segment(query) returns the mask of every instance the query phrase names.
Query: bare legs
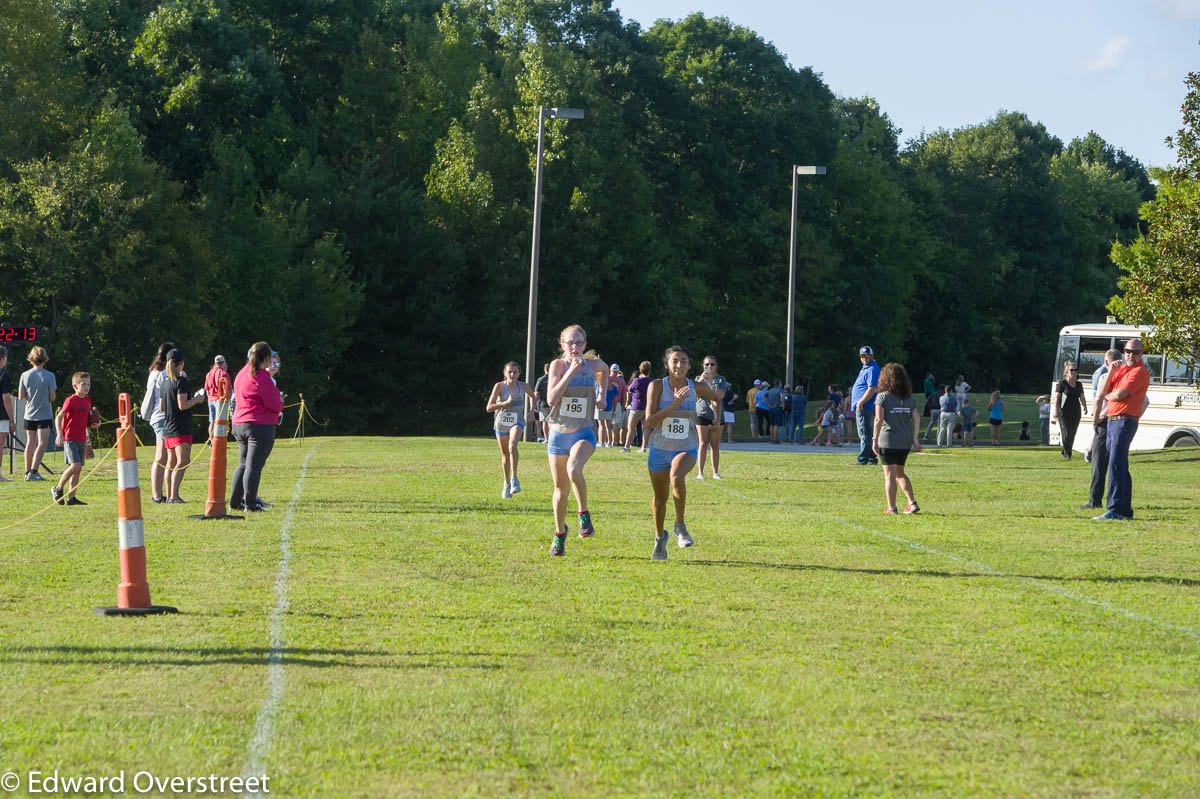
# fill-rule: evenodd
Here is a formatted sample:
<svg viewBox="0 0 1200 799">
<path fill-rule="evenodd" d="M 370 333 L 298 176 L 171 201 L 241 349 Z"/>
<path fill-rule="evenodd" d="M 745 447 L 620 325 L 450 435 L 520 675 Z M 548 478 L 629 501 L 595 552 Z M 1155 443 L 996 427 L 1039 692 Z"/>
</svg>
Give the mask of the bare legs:
<svg viewBox="0 0 1200 799">
<path fill-rule="evenodd" d="M 179 499 L 179 489 L 187 467 L 190 463 L 190 455 L 191 445 L 187 443 L 181 443 L 172 449 L 167 450 L 167 462 L 166 495 L 169 500 Z"/>
<path fill-rule="evenodd" d="M 27 442 L 24 455 L 26 473 L 37 472 L 40 468 L 43 456 L 48 446 L 50 434 L 50 428 L 43 428 L 27 433 Z"/>
<path fill-rule="evenodd" d="M 654 494 L 652 508 L 655 527 L 655 538 L 661 537 L 664 529 L 668 490 L 674 497 L 675 521 L 681 524 L 684 520 L 686 501 L 686 489 L 685 478 L 696 463 L 696 458 L 689 453 L 681 453 L 672 460 L 670 471 L 649 472 Z"/>
<path fill-rule="evenodd" d="M 722 425 L 715 425 L 709 426 L 698 426 L 700 440 L 699 447 L 699 460 L 698 475 L 703 476 L 707 450 L 711 447 L 712 455 L 712 468 L 714 475 L 719 474 L 719 466 L 721 434 Z"/>
<path fill-rule="evenodd" d="M 883 464 L 885 497 L 888 509 L 896 509 L 896 498 L 898 485 L 910 504 L 915 504 L 915 497 L 910 480 L 905 473 L 903 465 L 889 465 Z"/>
<path fill-rule="evenodd" d="M 566 528 L 566 514 L 568 485 L 573 490 L 579 510 L 587 510 L 587 487 L 583 472 L 584 467 L 594 451 L 593 445 L 587 441 L 578 441 L 573 447 L 569 456 L 548 454 L 554 489 L 552 502 L 556 525 L 556 534 L 564 533 Z"/>
<path fill-rule="evenodd" d="M 164 438 L 156 435 L 155 457 L 150 469 L 152 493 L 152 497 L 157 500 L 161 500 L 164 496 L 163 491 L 164 478 L 166 473 L 167 455 Z"/>
</svg>

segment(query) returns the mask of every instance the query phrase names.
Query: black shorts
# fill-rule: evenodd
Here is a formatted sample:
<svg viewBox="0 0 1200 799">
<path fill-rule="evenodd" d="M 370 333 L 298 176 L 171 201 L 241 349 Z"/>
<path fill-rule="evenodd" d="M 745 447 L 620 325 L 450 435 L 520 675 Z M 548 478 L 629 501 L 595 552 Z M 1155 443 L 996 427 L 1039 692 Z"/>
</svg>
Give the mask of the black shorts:
<svg viewBox="0 0 1200 799">
<path fill-rule="evenodd" d="M 910 449 L 881 448 L 880 453 L 880 460 L 883 465 L 905 465 Z"/>
<path fill-rule="evenodd" d="M 696 426 L 714 426 L 716 423 L 715 418 L 711 417 L 706 417 L 697 415 L 696 418 Z"/>
<path fill-rule="evenodd" d="M 990 425 L 998 427 L 1002 425 L 1002 420 L 989 419 L 989 423 Z"/>
<path fill-rule="evenodd" d="M 53 419 L 49 419 L 47 420 L 25 420 L 25 429 L 28 431 L 34 431 L 42 429 L 49 429 L 53 427 Z"/>
</svg>

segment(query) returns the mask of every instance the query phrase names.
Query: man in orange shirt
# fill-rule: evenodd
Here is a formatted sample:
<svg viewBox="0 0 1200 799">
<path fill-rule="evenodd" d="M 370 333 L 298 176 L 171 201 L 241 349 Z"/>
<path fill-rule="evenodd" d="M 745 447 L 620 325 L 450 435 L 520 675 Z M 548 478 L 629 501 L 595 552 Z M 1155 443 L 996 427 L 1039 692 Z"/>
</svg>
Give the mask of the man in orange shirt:
<svg viewBox="0 0 1200 799">
<path fill-rule="evenodd" d="M 1146 393 L 1149 385 L 1149 374 L 1142 360 L 1143 347 L 1140 339 L 1132 338 L 1124 344 L 1124 364 L 1115 367 L 1109 372 L 1105 394 L 1107 425 L 1107 447 L 1109 452 L 1107 510 L 1094 520 L 1127 520 L 1133 518 L 1132 499 L 1132 482 L 1129 470 L 1128 456 L 1131 443 L 1137 429 L 1139 418 L 1145 410 Z"/>
</svg>

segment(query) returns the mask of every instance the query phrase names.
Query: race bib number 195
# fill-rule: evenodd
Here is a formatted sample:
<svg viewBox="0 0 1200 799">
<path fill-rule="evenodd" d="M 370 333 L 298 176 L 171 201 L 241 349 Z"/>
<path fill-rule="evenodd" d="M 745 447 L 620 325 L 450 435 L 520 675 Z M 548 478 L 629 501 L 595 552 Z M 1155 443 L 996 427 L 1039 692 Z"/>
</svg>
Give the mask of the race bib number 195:
<svg viewBox="0 0 1200 799">
<path fill-rule="evenodd" d="M 569 417 L 581 419 L 585 419 L 586 407 L 586 402 L 585 398 L 576 396 L 563 397 L 560 407 L 560 415 L 564 417 Z"/>
</svg>

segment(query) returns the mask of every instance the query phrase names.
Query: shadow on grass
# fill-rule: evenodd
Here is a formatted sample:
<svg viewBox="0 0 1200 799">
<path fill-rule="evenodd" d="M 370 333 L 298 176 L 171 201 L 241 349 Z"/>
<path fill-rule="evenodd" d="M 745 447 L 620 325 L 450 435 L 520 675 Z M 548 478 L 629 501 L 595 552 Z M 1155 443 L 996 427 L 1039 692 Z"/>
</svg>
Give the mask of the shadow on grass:
<svg viewBox="0 0 1200 799">
<path fill-rule="evenodd" d="M 430 669 L 500 669 L 506 667 L 509 653 L 462 651 L 392 652 L 372 650 L 307 648 L 283 648 L 274 653 L 268 648 L 199 647 L 191 648 L 132 646 L 99 647 L 71 645 L 8 647 L 0 650 L 0 663 L 23 663 L 57 665 L 87 664 L 121 666 L 163 665 L 168 666 L 269 665 L 273 663 L 314 668 L 390 669 L 397 670 Z"/>
<path fill-rule="evenodd" d="M 458 501 L 444 500 L 394 500 L 354 498 L 350 499 L 316 499 L 306 501 L 306 511 L 319 509 L 334 512 L 360 514 L 383 513 L 397 515 L 490 512 L 534 516 L 547 514 L 547 507 L 541 502 L 537 506 L 521 504 L 519 500 L 512 502 L 504 502 L 498 499 L 494 502 L 479 499 Z"/>
<path fill-rule="evenodd" d="M 1155 575 L 1108 576 L 1104 575 L 1082 576 L 1031 575 L 1008 573 L 993 573 L 969 571 L 924 570 L 833 566 L 816 564 L 766 562 L 737 560 L 711 560 L 690 558 L 678 561 L 685 566 L 712 566 L 738 568 L 756 568 L 803 572 L 807 571 L 818 572 L 861 574 L 877 576 L 903 576 L 949 578 L 999 578 L 1035 580 L 1049 582 L 1136 583 L 1159 584 L 1186 587 L 1200 587 L 1200 579 Z M 601 556 L 613 560 L 624 560 L 644 562 L 648 558 L 620 555 Z"/>
</svg>

